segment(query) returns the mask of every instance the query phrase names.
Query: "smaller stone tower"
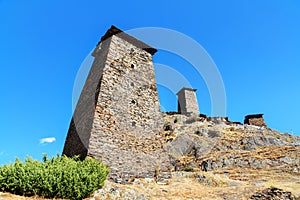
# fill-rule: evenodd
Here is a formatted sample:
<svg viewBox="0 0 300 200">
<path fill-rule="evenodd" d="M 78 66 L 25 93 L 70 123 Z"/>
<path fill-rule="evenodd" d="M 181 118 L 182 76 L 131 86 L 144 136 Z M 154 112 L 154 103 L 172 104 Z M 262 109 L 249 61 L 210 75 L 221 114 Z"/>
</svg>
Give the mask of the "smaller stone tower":
<svg viewBox="0 0 300 200">
<path fill-rule="evenodd" d="M 182 114 L 191 115 L 197 115 L 200 113 L 196 96 L 195 91 L 196 93 L 196 89 L 191 88 L 187 88 L 183 87 L 177 94 L 178 98 L 178 112 Z"/>
</svg>

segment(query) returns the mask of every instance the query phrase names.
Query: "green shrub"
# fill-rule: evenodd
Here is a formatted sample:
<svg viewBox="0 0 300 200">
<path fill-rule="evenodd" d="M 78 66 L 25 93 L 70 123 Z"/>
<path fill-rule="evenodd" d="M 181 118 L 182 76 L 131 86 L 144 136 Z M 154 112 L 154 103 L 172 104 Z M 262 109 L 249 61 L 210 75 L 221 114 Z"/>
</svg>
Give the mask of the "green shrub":
<svg viewBox="0 0 300 200">
<path fill-rule="evenodd" d="M 110 170 L 105 165 L 101 164 L 98 160 L 90 158 L 80 161 L 78 157 L 70 158 L 63 156 L 57 156 L 51 159 L 47 159 L 47 155 L 43 157 L 44 162 L 38 161 L 28 158 L 23 163 L 18 159 L 13 163 L 0 167 L 0 189 L 4 192 L 8 192 L 19 195 L 30 196 L 36 195 L 48 198 L 56 198 L 79 199 L 84 198 L 103 186 L 105 180 Z"/>
<path fill-rule="evenodd" d="M 194 168 L 190 166 L 186 166 L 182 168 L 181 171 L 189 172 L 193 172 L 194 170 Z"/>
<path fill-rule="evenodd" d="M 172 130 L 172 127 L 170 123 L 169 122 L 165 122 L 164 125 L 163 129 L 165 130 L 163 131 L 168 131 Z"/>
<path fill-rule="evenodd" d="M 179 117 L 175 117 L 174 122 L 175 123 L 177 123 L 179 119 L 177 118 Z"/>
</svg>

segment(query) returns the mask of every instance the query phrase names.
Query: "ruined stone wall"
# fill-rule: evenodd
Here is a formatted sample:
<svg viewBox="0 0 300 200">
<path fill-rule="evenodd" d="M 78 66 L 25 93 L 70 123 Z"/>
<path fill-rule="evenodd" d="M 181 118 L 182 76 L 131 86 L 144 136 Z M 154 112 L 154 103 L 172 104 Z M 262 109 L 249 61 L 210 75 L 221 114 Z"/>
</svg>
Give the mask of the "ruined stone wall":
<svg viewBox="0 0 300 200">
<path fill-rule="evenodd" d="M 161 171 L 160 176 L 169 175 L 169 164 L 168 155 L 165 146 L 165 141 L 161 134 L 163 124 L 158 97 L 153 64 L 151 54 L 114 35 L 111 37 L 108 52 L 103 70 L 101 82 L 99 85 L 99 92 L 95 108 L 94 117 L 88 151 L 87 155 L 100 159 L 111 168 L 110 178 L 120 182 L 126 182 L 135 177 L 154 177 L 157 172 Z M 97 51 L 95 53 L 97 59 Z"/>
<path fill-rule="evenodd" d="M 266 127 L 266 124 L 263 118 L 251 118 L 253 119 L 249 119 L 248 124 L 250 125 L 261 126 Z"/>
<path fill-rule="evenodd" d="M 245 116 L 244 124 L 259 126 L 260 126 L 266 127 L 267 126 L 263 117 L 263 114 L 253 114 Z"/>
</svg>

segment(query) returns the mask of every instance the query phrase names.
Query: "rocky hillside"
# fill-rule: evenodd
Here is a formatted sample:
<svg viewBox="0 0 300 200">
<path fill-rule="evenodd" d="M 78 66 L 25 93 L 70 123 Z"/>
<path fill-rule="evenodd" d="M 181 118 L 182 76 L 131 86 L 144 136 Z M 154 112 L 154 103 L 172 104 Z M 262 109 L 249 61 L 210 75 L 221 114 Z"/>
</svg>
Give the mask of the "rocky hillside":
<svg viewBox="0 0 300 200">
<path fill-rule="evenodd" d="M 201 170 L 208 171 L 231 167 L 238 168 L 265 169 L 278 169 L 283 168 L 288 172 L 295 173 L 299 173 L 300 169 L 300 137 L 293 136 L 288 134 L 282 134 L 277 131 L 265 127 L 261 127 L 229 122 L 224 118 L 216 117 L 217 118 L 197 117 L 187 117 L 183 115 L 173 114 L 175 115 L 165 115 L 164 135 L 167 141 L 167 147 L 170 157 L 172 166 L 174 171 L 188 170 L 193 171 Z"/>
<path fill-rule="evenodd" d="M 266 127 L 253 126 L 230 122 L 225 118 L 210 118 L 202 115 L 197 117 L 190 117 L 173 113 L 164 115 L 164 127 L 163 136 L 167 142 L 167 149 L 169 153 L 172 171 L 172 177 L 167 183 L 163 182 L 157 182 L 153 179 L 135 179 L 131 185 L 122 185 L 107 181 L 104 188 L 96 192 L 90 199 L 198 199 L 228 199 L 232 200 L 249 199 L 300 199 L 300 137 L 284 134 Z"/>
</svg>

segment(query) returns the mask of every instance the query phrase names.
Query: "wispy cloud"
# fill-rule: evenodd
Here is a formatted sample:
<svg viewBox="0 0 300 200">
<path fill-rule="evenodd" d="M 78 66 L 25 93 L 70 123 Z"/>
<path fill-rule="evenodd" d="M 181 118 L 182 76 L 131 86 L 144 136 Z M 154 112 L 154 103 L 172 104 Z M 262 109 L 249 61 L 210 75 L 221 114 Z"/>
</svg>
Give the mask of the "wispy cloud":
<svg viewBox="0 0 300 200">
<path fill-rule="evenodd" d="M 49 138 L 44 138 L 40 139 L 40 144 L 48 143 L 52 143 L 57 140 L 56 139 L 55 137 L 47 137 Z"/>
</svg>

